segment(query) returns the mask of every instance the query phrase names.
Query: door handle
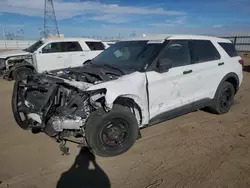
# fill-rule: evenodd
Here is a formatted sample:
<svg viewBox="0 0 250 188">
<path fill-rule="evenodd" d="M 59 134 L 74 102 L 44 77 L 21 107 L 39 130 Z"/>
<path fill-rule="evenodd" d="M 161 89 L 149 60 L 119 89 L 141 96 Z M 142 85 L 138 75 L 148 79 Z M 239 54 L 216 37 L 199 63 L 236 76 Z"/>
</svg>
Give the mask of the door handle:
<svg viewBox="0 0 250 188">
<path fill-rule="evenodd" d="M 188 71 L 184 71 L 183 74 L 189 74 L 193 72 L 192 70 L 186 70 Z"/>
<path fill-rule="evenodd" d="M 62 56 L 58 56 L 57 58 L 62 58 Z"/>
<path fill-rule="evenodd" d="M 218 63 L 218 66 L 220 66 L 224 65 L 224 62 L 220 62 L 222 63 Z"/>
</svg>

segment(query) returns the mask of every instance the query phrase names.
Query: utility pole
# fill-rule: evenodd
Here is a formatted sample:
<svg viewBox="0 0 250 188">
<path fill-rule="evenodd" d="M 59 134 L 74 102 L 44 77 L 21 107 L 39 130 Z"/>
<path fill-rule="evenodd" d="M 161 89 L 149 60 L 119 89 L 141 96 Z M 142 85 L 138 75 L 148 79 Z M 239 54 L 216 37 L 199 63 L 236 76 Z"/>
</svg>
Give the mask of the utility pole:
<svg viewBox="0 0 250 188">
<path fill-rule="evenodd" d="M 3 24 L 1 25 L 2 31 L 2 39 L 5 40 L 5 29 Z"/>
<path fill-rule="evenodd" d="M 44 17 L 44 35 L 46 38 L 50 35 L 58 35 L 56 36 L 60 37 L 59 32 L 57 21 L 55 13 L 55 11 L 54 7 L 53 0 L 45 0 Z"/>
<path fill-rule="evenodd" d="M 135 31 L 133 31 L 131 35 L 133 37 L 137 36 L 136 35 Z"/>
</svg>

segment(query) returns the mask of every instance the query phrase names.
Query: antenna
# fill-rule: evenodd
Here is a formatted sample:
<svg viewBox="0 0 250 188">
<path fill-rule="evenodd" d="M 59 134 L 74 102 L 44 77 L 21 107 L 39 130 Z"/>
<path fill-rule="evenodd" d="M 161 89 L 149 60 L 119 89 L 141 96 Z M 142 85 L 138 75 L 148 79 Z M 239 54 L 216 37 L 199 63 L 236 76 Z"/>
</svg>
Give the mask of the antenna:
<svg viewBox="0 0 250 188">
<path fill-rule="evenodd" d="M 57 21 L 55 13 L 54 5 L 53 4 L 53 0 L 45 0 L 44 17 L 44 37 L 46 37 L 46 38 L 50 35 L 58 35 L 56 36 L 60 37 L 59 32 Z"/>
</svg>

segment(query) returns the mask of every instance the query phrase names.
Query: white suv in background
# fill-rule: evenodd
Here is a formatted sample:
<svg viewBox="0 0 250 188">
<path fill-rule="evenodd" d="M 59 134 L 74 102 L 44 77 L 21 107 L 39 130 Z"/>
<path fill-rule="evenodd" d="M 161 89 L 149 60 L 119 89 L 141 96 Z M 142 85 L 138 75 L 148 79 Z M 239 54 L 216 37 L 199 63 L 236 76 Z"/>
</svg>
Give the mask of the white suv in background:
<svg viewBox="0 0 250 188">
<path fill-rule="evenodd" d="M 80 66 L 84 63 L 91 60 L 95 57 L 105 49 L 109 47 L 106 43 L 98 40 L 81 38 L 49 38 L 40 40 L 35 43 L 28 48 L 23 50 L 11 51 L 0 53 L 0 71 L 6 79 L 12 79 L 19 80 L 25 78 L 29 75 L 35 73 L 41 73 L 45 71 L 49 71 L 53 70 Z"/>
<path fill-rule="evenodd" d="M 106 157 L 118 155 L 128 150 L 140 136 L 140 129 L 201 108 L 208 107 L 218 114 L 223 114 L 229 111 L 233 103 L 234 97 L 242 82 L 243 78 L 242 67 L 244 63 L 236 51 L 231 41 L 226 39 L 205 36 L 187 35 L 158 35 L 160 36 L 145 37 L 117 42 L 81 68 L 72 68 L 64 71 L 35 75 L 24 82 L 16 82 L 14 87 L 12 103 L 14 118 L 22 129 L 37 128 L 61 142 L 66 140 L 88 146 L 95 154 Z M 22 119 L 19 113 L 23 113 L 26 118 Z"/>
</svg>

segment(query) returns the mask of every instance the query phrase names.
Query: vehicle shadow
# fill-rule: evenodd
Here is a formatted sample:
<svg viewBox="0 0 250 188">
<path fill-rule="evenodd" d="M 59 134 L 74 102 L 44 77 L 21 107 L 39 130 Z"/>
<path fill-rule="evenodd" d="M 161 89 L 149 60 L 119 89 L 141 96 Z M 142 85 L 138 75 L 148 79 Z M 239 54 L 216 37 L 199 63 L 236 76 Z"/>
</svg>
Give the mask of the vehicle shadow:
<svg viewBox="0 0 250 188">
<path fill-rule="evenodd" d="M 57 188 L 109 188 L 111 187 L 109 178 L 96 162 L 95 156 L 86 148 L 82 148 L 75 160 L 74 164 L 72 165 L 70 169 L 62 174 L 57 184 Z M 90 163 L 91 161 L 95 169 L 89 169 Z"/>
<path fill-rule="evenodd" d="M 250 65 L 247 65 L 243 67 L 243 71 L 248 72 L 250 72 Z"/>
</svg>

